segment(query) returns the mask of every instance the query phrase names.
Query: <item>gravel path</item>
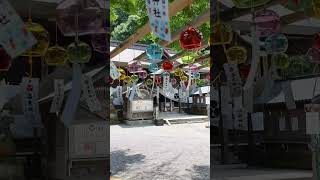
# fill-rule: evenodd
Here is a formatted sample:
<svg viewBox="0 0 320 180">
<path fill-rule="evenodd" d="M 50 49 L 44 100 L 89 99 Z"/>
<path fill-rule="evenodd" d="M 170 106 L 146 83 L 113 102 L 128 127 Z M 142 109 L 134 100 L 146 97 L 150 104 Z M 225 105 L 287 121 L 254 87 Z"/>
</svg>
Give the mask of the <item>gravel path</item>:
<svg viewBox="0 0 320 180">
<path fill-rule="evenodd" d="M 205 128 L 206 123 L 200 123 L 198 124 L 183 124 L 168 126 L 154 126 L 134 127 L 122 125 L 115 125 L 110 127 L 111 135 L 111 171 L 113 176 L 123 178 L 127 180 L 209 180 L 210 160 L 210 132 L 209 128 Z"/>
</svg>

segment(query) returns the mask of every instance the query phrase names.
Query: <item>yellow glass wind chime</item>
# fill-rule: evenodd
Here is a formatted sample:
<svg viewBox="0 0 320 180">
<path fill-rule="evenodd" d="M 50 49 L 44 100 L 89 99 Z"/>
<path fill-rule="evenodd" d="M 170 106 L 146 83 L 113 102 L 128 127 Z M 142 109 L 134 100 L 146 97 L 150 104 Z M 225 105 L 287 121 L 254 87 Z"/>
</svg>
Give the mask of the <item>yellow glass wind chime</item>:
<svg viewBox="0 0 320 180">
<path fill-rule="evenodd" d="M 32 18 L 31 13 L 32 13 L 31 6 L 31 1 L 29 0 L 29 15 L 28 20 L 25 24 L 26 29 L 31 32 L 34 36 L 36 38 L 37 42 L 32 48 L 24 52 L 21 56 L 29 57 L 28 58 L 28 60 L 30 67 L 29 77 L 32 78 L 33 72 L 33 57 L 37 57 L 42 59 L 45 55 L 48 49 L 50 40 L 49 39 L 49 34 L 47 30 L 41 25 L 37 23 L 32 22 Z"/>
</svg>

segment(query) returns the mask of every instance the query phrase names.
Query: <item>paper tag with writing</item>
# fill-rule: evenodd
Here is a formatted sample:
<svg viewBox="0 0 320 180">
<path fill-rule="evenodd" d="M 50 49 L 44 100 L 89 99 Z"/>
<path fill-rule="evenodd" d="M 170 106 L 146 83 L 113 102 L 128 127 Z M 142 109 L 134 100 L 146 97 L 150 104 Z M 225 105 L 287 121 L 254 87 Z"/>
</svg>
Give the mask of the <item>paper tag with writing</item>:
<svg viewBox="0 0 320 180">
<path fill-rule="evenodd" d="M 93 82 L 90 76 L 84 75 L 82 79 L 83 79 L 82 83 L 82 87 L 84 95 L 85 99 L 86 97 L 86 102 L 91 112 L 96 112 L 101 111 L 102 107 L 101 108 L 101 104 L 96 95 L 95 88 L 94 90 Z"/>
<path fill-rule="evenodd" d="M 242 83 L 239 72 L 238 68 L 236 64 L 224 64 L 224 68 L 228 83 L 230 88 L 230 92 L 232 96 L 237 97 L 237 96 L 241 96 L 242 92 Z"/>
<path fill-rule="evenodd" d="M 111 60 L 110 62 L 110 77 L 114 80 L 118 79 L 120 76 L 121 75 L 117 69 L 117 68 L 113 62 Z"/>
<path fill-rule="evenodd" d="M 164 75 L 163 78 L 163 91 L 165 91 L 165 92 L 169 90 L 170 79 L 170 75 Z"/>
<path fill-rule="evenodd" d="M 24 23 L 17 13 L 7 0 L 1 0 L 0 3 L 0 42 L 1 46 L 6 50 L 7 54 L 14 58 L 20 55 L 24 52 L 32 47 L 37 42 L 33 35 L 28 31 L 24 25 Z"/>
<path fill-rule="evenodd" d="M 22 100 L 23 105 L 23 109 L 25 118 L 31 123 L 33 127 L 37 127 L 41 128 L 42 126 L 42 124 L 40 114 L 38 101 L 39 95 L 39 79 L 37 78 L 28 78 L 24 77 L 22 80 L 21 86 L 23 101 Z"/>
<path fill-rule="evenodd" d="M 168 0 L 146 0 L 146 6 L 148 14 L 150 26 L 153 33 L 162 39 L 170 42 L 171 40 L 171 35 L 169 21 L 169 7 L 168 9 L 169 4 Z"/>
<path fill-rule="evenodd" d="M 119 97 L 120 102 L 123 103 L 122 89 L 122 86 L 117 86 L 116 91 L 116 95 L 118 99 Z"/>
<path fill-rule="evenodd" d="M 54 95 L 50 110 L 50 113 L 57 113 L 59 112 L 63 102 L 64 96 L 64 79 L 54 79 Z"/>
</svg>

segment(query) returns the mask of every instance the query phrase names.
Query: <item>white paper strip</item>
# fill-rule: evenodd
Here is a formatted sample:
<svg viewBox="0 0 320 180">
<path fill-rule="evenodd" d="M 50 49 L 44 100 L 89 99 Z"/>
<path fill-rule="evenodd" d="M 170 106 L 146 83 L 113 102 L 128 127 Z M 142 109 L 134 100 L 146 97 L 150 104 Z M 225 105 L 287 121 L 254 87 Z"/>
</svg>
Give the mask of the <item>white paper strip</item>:
<svg viewBox="0 0 320 180">
<path fill-rule="evenodd" d="M 263 112 L 255 112 L 257 113 L 252 113 L 251 115 L 252 127 L 253 131 L 263 131 L 264 129 L 264 116 Z"/>
<path fill-rule="evenodd" d="M 64 79 L 54 79 L 54 95 L 50 110 L 50 113 L 56 113 L 60 112 L 60 109 L 62 105 L 64 97 Z"/>
<path fill-rule="evenodd" d="M 82 88 L 83 89 L 84 97 L 86 98 L 86 102 L 91 112 L 98 112 L 102 110 L 101 104 L 96 95 L 95 89 L 93 85 L 93 82 L 90 76 L 83 75 Z"/>
<path fill-rule="evenodd" d="M 306 134 L 320 134 L 320 125 L 319 121 L 320 113 L 318 112 L 306 112 Z"/>
<path fill-rule="evenodd" d="M 254 101 L 253 96 L 253 86 L 252 86 L 249 88 L 244 90 L 243 97 L 244 95 L 244 103 L 243 101 L 244 106 L 248 113 L 249 111 L 249 113 L 253 112 L 253 99 Z"/>
<path fill-rule="evenodd" d="M 28 78 L 24 77 L 22 80 L 21 86 L 23 101 L 23 109 L 25 118 L 31 123 L 33 127 L 37 127 L 41 128 L 42 126 L 42 124 L 40 114 L 38 101 L 39 95 L 39 79 L 37 78 Z"/>
<path fill-rule="evenodd" d="M 256 33 L 255 26 L 256 25 L 252 25 L 251 29 L 252 39 L 253 40 L 252 47 L 252 58 L 250 71 L 248 77 L 244 86 L 244 90 L 246 90 L 252 87 L 253 85 L 257 70 L 258 70 L 259 65 L 260 61 L 259 62 L 260 53 L 259 55 L 260 47 L 259 43 L 260 45 L 259 39 Z"/>
<path fill-rule="evenodd" d="M 81 91 L 81 76 L 82 78 L 81 72 L 81 68 L 79 64 L 73 64 L 73 73 L 72 88 L 65 105 L 65 107 L 61 117 L 61 120 L 66 127 L 69 127 L 72 123 L 73 119 L 74 121 L 76 110 L 77 112 L 78 104 L 80 99 Z"/>
<path fill-rule="evenodd" d="M 129 101 L 133 101 L 134 97 L 135 97 L 136 91 L 137 86 L 135 82 L 132 87 L 132 88 L 131 92 L 130 90 Z"/>
<path fill-rule="evenodd" d="M 292 90 L 291 83 L 290 81 L 284 81 L 282 85 L 283 91 L 285 98 L 286 105 L 289 110 L 296 109 L 296 106 Z"/>
<path fill-rule="evenodd" d="M 14 58 L 20 55 L 24 52 L 29 49 L 37 42 L 33 35 L 29 32 L 26 29 L 22 20 L 18 15 L 14 9 L 7 0 L 1 0 L 0 3 L 0 43 L 1 45 L 12 58 Z"/>
</svg>

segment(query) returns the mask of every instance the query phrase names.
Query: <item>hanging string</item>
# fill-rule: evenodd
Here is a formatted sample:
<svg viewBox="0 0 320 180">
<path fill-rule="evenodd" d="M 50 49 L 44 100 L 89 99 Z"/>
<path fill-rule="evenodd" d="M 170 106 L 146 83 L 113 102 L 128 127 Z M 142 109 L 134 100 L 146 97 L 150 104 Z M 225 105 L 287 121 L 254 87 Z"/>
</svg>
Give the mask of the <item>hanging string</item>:
<svg viewBox="0 0 320 180">
<path fill-rule="evenodd" d="M 32 49 L 30 49 L 29 52 L 28 62 L 30 67 L 30 71 L 29 76 L 31 79 L 33 75 L 33 66 L 32 53 Z M 32 17 L 31 12 L 32 14 L 31 5 L 31 0 L 29 0 L 28 15 L 28 22 L 32 23 L 30 22 L 32 22 Z"/>
<path fill-rule="evenodd" d="M 56 20 L 55 25 L 55 42 L 57 46 L 58 43 L 58 25 Z"/>
</svg>

